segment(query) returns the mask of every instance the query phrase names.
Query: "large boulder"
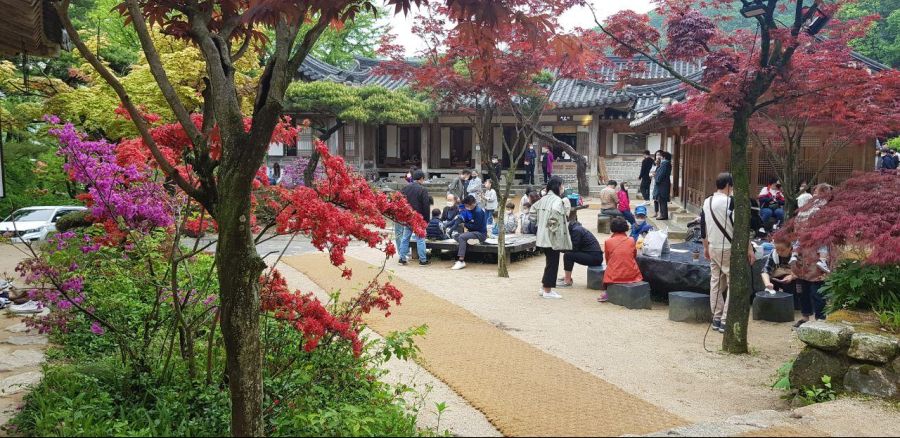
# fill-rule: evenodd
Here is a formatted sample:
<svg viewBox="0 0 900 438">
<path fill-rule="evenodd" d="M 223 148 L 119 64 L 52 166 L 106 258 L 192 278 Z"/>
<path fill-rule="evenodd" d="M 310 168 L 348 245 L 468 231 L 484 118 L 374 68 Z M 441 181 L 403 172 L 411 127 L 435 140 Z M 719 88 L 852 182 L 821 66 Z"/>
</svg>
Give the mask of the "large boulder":
<svg viewBox="0 0 900 438">
<path fill-rule="evenodd" d="M 890 370 L 891 368 L 894 373 L 900 374 L 900 356 L 899 356 L 893 360 L 890 366 Z"/>
<path fill-rule="evenodd" d="M 847 391 L 855 392 L 884 398 L 895 399 L 900 399 L 900 375 L 892 372 L 880 367 L 865 364 L 851 366 L 844 378 L 844 386 Z"/>
<path fill-rule="evenodd" d="M 840 389 L 845 376 L 850 366 L 850 360 L 844 355 L 832 353 L 808 346 L 799 355 L 794 363 L 789 376 L 790 383 L 793 388 L 801 388 L 805 386 L 820 386 L 822 377 L 828 374 L 832 379 L 832 383 L 835 389 Z"/>
<path fill-rule="evenodd" d="M 853 331 L 852 327 L 841 324 L 836 324 L 820 321 L 811 321 L 800 326 L 797 331 L 799 339 L 808 345 L 821 349 L 831 351 L 835 351 L 840 350 L 849 346 Z"/>
<path fill-rule="evenodd" d="M 883 364 L 892 360 L 897 354 L 898 344 L 896 339 L 889 337 L 875 334 L 863 333 L 857 333 L 852 336 L 848 356 L 855 359 Z"/>
</svg>

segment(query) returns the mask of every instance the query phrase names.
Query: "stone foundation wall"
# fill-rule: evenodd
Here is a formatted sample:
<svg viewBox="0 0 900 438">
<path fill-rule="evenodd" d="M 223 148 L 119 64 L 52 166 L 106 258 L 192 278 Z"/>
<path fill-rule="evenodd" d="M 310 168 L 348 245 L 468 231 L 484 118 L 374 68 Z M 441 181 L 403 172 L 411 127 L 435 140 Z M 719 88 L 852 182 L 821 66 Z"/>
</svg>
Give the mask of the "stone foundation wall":
<svg viewBox="0 0 900 438">
<path fill-rule="evenodd" d="M 815 321 L 804 324 L 797 330 L 798 338 L 807 345 L 795 361 L 790 376 L 791 386 L 798 389 L 804 387 L 820 386 L 822 375 L 831 376 L 834 389 L 849 392 L 853 392 L 900 401 L 900 339 L 893 335 L 856 332 L 852 326 L 845 324 Z"/>
</svg>

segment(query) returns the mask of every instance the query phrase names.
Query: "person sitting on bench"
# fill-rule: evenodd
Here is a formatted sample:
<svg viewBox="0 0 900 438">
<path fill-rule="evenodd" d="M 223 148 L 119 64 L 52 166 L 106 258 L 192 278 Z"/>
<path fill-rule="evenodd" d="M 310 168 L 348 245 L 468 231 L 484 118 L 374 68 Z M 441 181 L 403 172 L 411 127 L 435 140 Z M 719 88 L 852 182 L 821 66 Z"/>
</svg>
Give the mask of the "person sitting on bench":
<svg viewBox="0 0 900 438">
<path fill-rule="evenodd" d="M 619 211 L 618 206 L 619 200 L 617 188 L 618 184 L 615 180 L 609 180 L 606 187 L 601 190 L 599 196 L 601 203 L 601 214 L 612 217 L 619 216 L 623 216 L 622 212 Z"/>
<path fill-rule="evenodd" d="M 462 207 L 459 203 L 459 199 L 453 194 L 448 194 L 446 198 L 446 205 L 443 209 L 440 218 L 445 232 L 448 238 L 455 238 L 456 236 L 464 231 L 461 219 L 457 220 L 457 219 Z"/>
<path fill-rule="evenodd" d="M 472 239 L 476 242 L 471 244 L 483 243 L 487 238 L 487 215 L 484 209 L 478 207 L 476 198 L 472 195 L 467 195 L 463 202 L 464 208 L 459 215 L 464 220 L 464 224 L 467 231 L 455 237 L 458 244 L 458 259 L 451 269 L 455 270 L 459 270 L 466 267 L 465 259 L 467 247 Z"/>
<path fill-rule="evenodd" d="M 610 229 L 613 235 L 604 242 L 604 246 L 607 263 L 607 268 L 603 278 L 604 289 L 610 284 L 621 284 L 638 282 L 643 280 L 642 275 L 636 261 L 636 249 L 634 240 L 625 234 L 629 228 L 627 221 L 622 217 L 611 218 Z M 604 302 L 608 300 L 608 296 L 605 291 L 597 301 Z"/>
<path fill-rule="evenodd" d="M 556 287 L 563 288 L 572 287 L 573 283 L 572 276 L 572 272 L 576 263 L 589 267 L 603 266 L 603 253 L 600 244 L 594 235 L 577 221 L 569 222 L 569 230 L 572 243 L 572 250 L 564 252 L 563 260 L 564 264 L 564 277 L 559 279 Z"/>
<path fill-rule="evenodd" d="M 426 233 L 426 238 L 430 240 L 443 240 L 447 238 L 444 232 L 442 224 L 440 220 L 441 210 L 437 209 L 433 209 L 431 213 L 432 217 L 427 226 Z"/>
</svg>

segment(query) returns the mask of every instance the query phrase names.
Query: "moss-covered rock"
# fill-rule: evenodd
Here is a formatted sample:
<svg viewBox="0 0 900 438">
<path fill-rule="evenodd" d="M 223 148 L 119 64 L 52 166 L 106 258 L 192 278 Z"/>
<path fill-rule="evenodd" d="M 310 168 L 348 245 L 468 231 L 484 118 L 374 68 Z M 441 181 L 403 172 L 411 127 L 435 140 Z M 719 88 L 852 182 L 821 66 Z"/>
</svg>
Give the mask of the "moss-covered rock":
<svg viewBox="0 0 900 438">
<path fill-rule="evenodd" d="M 808 345 L 821 349 L 831 351 L 836 351 L 848 347 L 854 331 L 852 327 L 842 324 L 837 324 L 819 321 L 805 323 L 797 329 L 798 338 Z"/>
<path fill-rule="evenodd" d="M 844 386 L 845 390 L 884 398 L 895 399 L 900 399 L 900 375 L 892 372 L 884 368 L 871 365 L 865 364 L 851 366 L 844 378 Z"/>
<path fill-rule="evenodd" d="M 852 358 L 864 361 L 873 362 L 882 364 L 891 361 L 897 354 L 898 345 L 897 340 L 891 337 L 866 333 L 857 333 L 852 336 L 848 355 Z"/>
<path fill-rule="evenodd" d="M 845 355 L 832 353 L 812 347 L 807 346 L 796 359 L 791 370 L 789 377 L 792 388 L 800 389 L 805 386 L 809 387 L 821 385 L 821 378 L 826 375 L 830 376 L 835 390 L 839 390 L 843 385 L 844 377 L 850 366 L 850 360 Z"/>
</svg>

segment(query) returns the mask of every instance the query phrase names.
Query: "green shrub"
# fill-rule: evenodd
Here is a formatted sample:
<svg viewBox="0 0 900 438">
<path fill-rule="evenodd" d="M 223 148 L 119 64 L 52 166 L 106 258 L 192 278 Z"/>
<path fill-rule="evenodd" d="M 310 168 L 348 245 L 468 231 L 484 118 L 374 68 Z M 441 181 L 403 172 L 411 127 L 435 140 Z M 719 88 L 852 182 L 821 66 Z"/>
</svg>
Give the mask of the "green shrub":
<svg viewBox="0 0 900 438">
<path fill-rule="evenodd" d="M 821 379 L 823 385 L 820 387 L 816 386 L 812 387 L 803 387 L 798 396 L 806 405 L 836 400 L 836 393 L 832 387 L 831 377 L 825 374 Z"/>
<path fill-rule="evenodd" d="M 56 223 L 55 226 L 58 232 L 63 232 L 79 228 L 83 228 L 91 226 L 92 222 L 88 219 L 90 212 L 86 210 L 82 211 L 75 211 L 67 214 L 59 218 Z"/>
<path fill-rule="evenodd" d="M 900 311 L 900 265 L 866 265 L 854 260 L 843 262 L 829 277 L 822 289 L 822 293 L 827 294 L 829 309 L 829 313 L 842 309 L 873 310 L 877 312 L 892 311 Z"/>
</svg>

